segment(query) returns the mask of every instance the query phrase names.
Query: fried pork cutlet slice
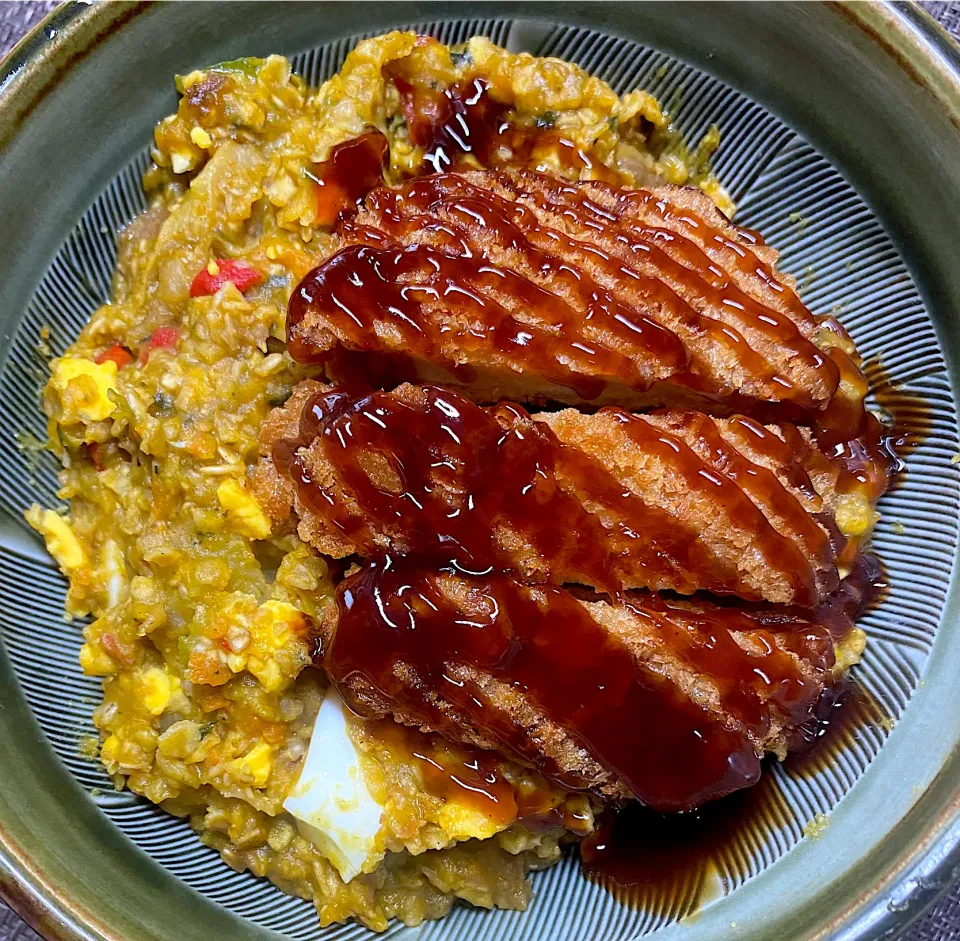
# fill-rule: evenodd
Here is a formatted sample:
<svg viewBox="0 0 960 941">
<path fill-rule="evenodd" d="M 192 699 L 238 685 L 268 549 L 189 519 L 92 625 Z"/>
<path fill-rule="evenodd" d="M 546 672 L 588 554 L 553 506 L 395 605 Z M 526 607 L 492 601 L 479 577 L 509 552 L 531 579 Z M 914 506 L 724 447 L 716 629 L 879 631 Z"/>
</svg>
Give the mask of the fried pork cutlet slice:
<svg viewBox="0 0 960 941">
<path fill-rule="evenodd" d="M 764 426 L 748 418 L 714 419 L 695 412 L 671 411 L 638 416 L 612 407 L 588 416 L 573 410 L 531 415 L 512 403 L 482 409 L 451 389 L 404 384 L 392 392 L 353 393 L 308 381 L 298 387 L 287 404 L 270 415 L 261 432 L 262 459 L 254 476 L 254 492 L 277 523 L 296 515 L 299 537 L 330 557 L 412 554 L 465 571 L 512 570 L 528 581 L 586 585 L 608 592 L 639 588 L 670 589 L 685 595 L 701 590 L 753 600 L 813 606 L 836 589 L 838 581 L 836 554 L 844 544 L 829 511 L 838 470 L 793 426 Z"/>
<path fill-rule="evenodd" d="M 839 386 L 841 350 L 824 351 L 816 344 L 823 325 L 800 303 L 787 277 L 775 271 L 776 253 L 752 233 L 729 224 L 702 192 L 688 189 L 624 190 L 600 182 L 574 183 L 533 171 L 475 171 L 435 175 L 372 191 L 360 213 L 341 222 L 342 249 L 305 277 L 292 296 L 287 324 L 290 350 L 296 360 L 327 363 L 328 373 L 341 381 L 361 375 L 381 386 L 407 379 L 464 387 L 473 400 L 613 404 L 633 410 L 655 406 L 692 407 L 719 414 L 738 412 L 791 420 L 826 409 Z"/>
<path fill-rule="evenodd" d="M 566 590 L 550 586 L 530 586 L 503 575 L 464 577 L 422 569 L 417 561 L 390 558 L 369 564 L 342 582 L 321 626 L 322 664 L 345 700 L 363 716 L 385 716 L 529 763 L 567 787 L 590 789 L 605 800 L 636 798 L 661 811 L 682 811 L 756 782 L 764 753 L 783 755 L 814 718 L 834 678 L 835 655 L 830 630 L 800 614 L 757 612 L 703 603 L 672 602 L 655 595 L 641 595 L 615 603 L 580 600 Z"/>
</svg>

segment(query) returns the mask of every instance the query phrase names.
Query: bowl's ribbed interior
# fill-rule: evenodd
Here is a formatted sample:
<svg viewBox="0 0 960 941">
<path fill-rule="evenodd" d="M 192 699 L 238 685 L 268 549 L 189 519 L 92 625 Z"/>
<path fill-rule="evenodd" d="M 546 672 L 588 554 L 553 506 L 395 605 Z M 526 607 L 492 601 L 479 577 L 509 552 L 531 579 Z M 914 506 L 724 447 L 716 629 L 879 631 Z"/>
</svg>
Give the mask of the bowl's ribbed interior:
<svg viewBox="0 0 960 941">
<path fill-rule="evenodd" d="M 957 452 L 956 409 L 943 355 L 929 315 L 906 268 L 881 225 L 851 185 L 813 147 L 765 109 L 712 76 L 635 42 L 574 28 L 517 28 L 509 20 L 470 20 L 415 26 L 449 43 L 480 33 L 505 46 L 571 59 L 609 81 L 617 91 L 645 87 L 671 109 L 688 139 L 696 139 L 714 122 L 723 132 L 715 169 L 740 208 L 737 221 L 758 230 L 783 253 L 781 266 L 800 281 L 805 302 L 817 313 L 836 312 L 868 359 L 884 405 L 893 412 L 912 444 L 906 477 L 883 501 L 875 543 L 891 584 L 884 601 L 862 621 L 871 640 L 854 676 L 877 704 L 840 733 L 801 774 L 774 766 L 750 815 L 716 861 L 727 894 L 787 853 L 803 838 L 803 827 L 818 813 L 827 813 L 849 793 L 884 744 L 889 724 L 907 709 L 942 616 L 958 530 L 958 473 L 949 460 Z M 90 715 L 99 697 L 99 681 L 82 677 L 77 663 L 81 626 L 62 621 L 63 580 L 25 524 L 0 529 L 0 634 L 30 704 L 61 760 L 90 792 L 103 813 L 137 845 L 193 887 L 237 913 L 296 939 L 319 936 L 314 908 L 247 874 L 236 874 L 196 840 L 187 826 L 129 793 L 115 793 L 101 768 L 79 757 L 78 739 L 93 732 Z M 16 521 L 31 502 L 56 506 L 56 469 L 48 456 L 22 449 L 24 442 L 46 436 L 38 401 L 46 370 L 37 349 L 41 326 L 51 326 L 50 347 L 61 354 L 96 307 L 106 301 L 115 260 L 114 233 L 145 205 L 139 180 L 148 160 L 145 150 L 96 200 L 64 242 L 21 320 L 0 379 L 0 474 L 3 506 Z M 690 910 L 698 887 L 692 883 L 643 907 L 626 907 L 578 875 L 575 854 L 534 879 L 536 898 L 529 913 L 485 913 L 463 908 L 419 931 L 424 938 L 633 938 L 673 922 Z M 295 57 L 295 68 L 315 84 L 337 70 L 358 36 Z M 367 933 L 355 925 L 327 929 L 324 938 L 351 938 Z"/>
</svg>

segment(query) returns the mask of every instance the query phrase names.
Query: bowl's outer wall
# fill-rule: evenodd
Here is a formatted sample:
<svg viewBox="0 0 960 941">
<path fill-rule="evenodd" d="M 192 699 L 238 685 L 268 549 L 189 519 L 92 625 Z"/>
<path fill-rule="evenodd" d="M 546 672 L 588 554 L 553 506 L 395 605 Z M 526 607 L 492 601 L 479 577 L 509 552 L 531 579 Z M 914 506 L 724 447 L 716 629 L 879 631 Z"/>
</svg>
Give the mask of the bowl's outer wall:
<svg viewBox="0 0 960 941">
<path fill-rule="evenodd" d="M 851 9 L 808 3 L 706 4 L 407 3 L 365 4 L 331 2 L 320 5 L 268 3 L 114 4 L 65 17 L 45 59 L 9 77 L 0 119 L 0 245 L 5 246 L 4 275 L 0 282 L 0 354 L 5 353 L 15 321 L 62 239 L 94 197 L 142 146 L 146 127 L 176 107 L 171 74 L 241 55 L 294 52 L 342 35 L 419 19 L 492 15 L 580 23 L 664 49 L 725 79 L 792 123 L 840 167 L 871 203 L 897 242 L 925 295 L 956 376 L 960 272 L 955 253 L 960 239 L 960 87 L 947 71 L 939 72 L 910 50 L 924 40 L 902 21 L 885 25 L 889 12 L 867 4 Z M 737 894 L 738 924 L 731 927 L 730 900 L 710 907 L 694 922 L 663 931 L 663 938 L 720 939 L 845 937 L 883 934 L 930 885 L 901 881 L 907 869 L 931 867 L 956 840 L 957 788 L 960 761 L 955 748 L 960 732 L 960 645 L 951 641 L 957 613 L 956 591 L 951 589 L 946 618 L 951 630 L 942 632 L 907 715 L 858 787 L 858 800 L 841 803 L 819 841 L 807 841 Z M 57 899 L 65 921 L 47 914 L 39 927 L 52 936 L 206 941 L 212 937 L 261 938 L 271 935 L 208 904 L 106 827 L 96 809 L 57 762 L 19 694 L 9 663 L 0 649 L 0 768 L 0 879 L 20 909 L 39 910 L 39 896 Z M 865 817 L 899 824 L 876 846 L 876 828 L 859 824 Z M 26 872 L 18 889 L 4 870 L 12 861 Z M 892 905 L 862 905 L 890 888 Z"/>
</svg>

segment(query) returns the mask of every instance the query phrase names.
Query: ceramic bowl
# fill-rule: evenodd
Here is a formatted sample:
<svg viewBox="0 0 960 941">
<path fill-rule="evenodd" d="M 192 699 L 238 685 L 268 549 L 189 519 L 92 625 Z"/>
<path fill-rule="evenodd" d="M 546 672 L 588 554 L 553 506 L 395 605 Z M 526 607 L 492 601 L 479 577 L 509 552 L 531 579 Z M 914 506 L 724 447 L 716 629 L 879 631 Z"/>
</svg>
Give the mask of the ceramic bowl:
<svg viewBox="0 0 960 941">
<path fill-rule="evenodd" d="M 116 230 L 144 205 L 139 185 L 154 122 L 176 107 L 172 75 L 239 56 L 284 52 L 311 82 L 333 73 L 356 38 L 408 24 L 452 42 L 482 32 L 503 45 L 575 60 L 622 89 L 643 85 L 675 107 L 678 124 L 692 138 L 716 121 L 723 137 L 715 168 L 740 207 L 738 221 L 763 231 L 801 282 L 806 303 L 819 314 L 835 310 L 869 358 L 878 402 L 895 416 L 908 440 L 907 473 L 884 501 L 876 541 L 891 587 L 864 623 L 871 640 L 855 675 L 864 697 L 806 766 L 772 767 L 759 797 L 711 861 L 721 886 L 712 900 L 697 908 L 698 880 L 671 896 L 628 907 L 579 875 L 575 855 L 533 879 L 537 896 L 526 914 L 462 909 L 415 932 L 396 925 L 391 934 L 450 941 L 466 938 L 624 940 L 653 932 L 662 941 L 768 941 L 772 938 L 880 938 L 895 932 L 956 876 L 960 858 L 960 633 L 956 568 L 960 483 L 956 407 L 960 330 L 960 53 L 924 13 L 906 5 L 787 3 L 115 3 L 62 7 L 28 36 L 0 68 L 0 324 L 0 893 L 50 941 L 207 941 L 211 938 L 358 938 L 368 933 L 357 925 L 319 930 L 313 908 L 250 876 L 233 873 L 180 822 L 126 793 L 114 793 L 102 771 L 78 754 L 99 690 L 78 668 L 79 626 L 62 621 L 63 582 L 21 516 L 28 503 L 55 504 L 55 468 L 20 451 L 22 434 L 44 435 L 37 397 L 44 375 L 35 350 L 41 325 L 52 327 L 51 346 L 61 352 L 108 293 Z"/>
</svg>

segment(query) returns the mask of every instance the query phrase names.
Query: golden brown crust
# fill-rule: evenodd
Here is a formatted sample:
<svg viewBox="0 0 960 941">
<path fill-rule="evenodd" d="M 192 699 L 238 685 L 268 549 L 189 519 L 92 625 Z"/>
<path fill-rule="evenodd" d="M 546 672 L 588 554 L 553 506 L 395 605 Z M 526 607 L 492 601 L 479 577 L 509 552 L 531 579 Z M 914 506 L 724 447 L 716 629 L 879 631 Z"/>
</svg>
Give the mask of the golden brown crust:
<svg viewBox="0 0 960 941">
<path fill-rule="evenodd" d="M 565 447 L 552 469 L 559 485 L 601 523 L 625 588 L 673 589 L 686 594 L 708 586 L 754 600 L 808 604 L 807 583 L 812 586 L 814 602 L 836 589 L 837 575 L 824 497 L 831 498 L 832 476 L 822 467 L 811 481 L 808 457 L 816 456 L 807 435 L 789 426 L 763 426 L 746 419 L 714 419 L 697 413 L 662 411 L 643 416 L 603 411 L 591 415 L 568 409 L 555 413 L 520 414 L 513 426 L 543 422 Z M 298 386 L 290 402 L 264 425 L 262 462 L 253 479 L 258 499 L 276 522 L 286 521 L 293 505 L 300 537 L 320 551 L 337 558 L 390 550 L 404 555 L 415 549 L 402 525 L 374 518 L 360 506 L 353 491 L 316 440 L 297 453 L 312 479 L 332 498 L 337 513 L 355 522 L 355 535 L 347 537 L 321 502 L 304 507 L 290 482 L 275 470 L 270 456 L 274 441 L 293 435 L 298 425 L 296 412 L 321 385 Z M 590 468 L 650 510 L 703 546 L 709 556 L 661 574 L 631 563 L 638 545 L 624 534 L 620 510 L 603 502 Z M 503 519 L 493 519 L 491 538 L 499 544 L 499 557 L 527 580 L 589 583 L 583 572 L 543 558 L 530 538 Z M 402 492 L 402 485 L 389 459 L 374 451 L 364 454 L 360 467 L 379 491 Z M 467 498 L 467 493 L 438 478 L 435 491 L 455 511 Z M 389 395 L 415 408 L 423 406 L 422 388 L 404 384 Z M 572 461 L 578 455 L 588 460 L 587 470 Z M 630 428 L 646 437 L 640 441 L 630 435 Z"/>
<path fill-rule="evenodd" d="M 637 608 L 601 601 L 580 601 L 592 619 L 630 650 L 636 661 L 669 681 L 704 710 L 719 717 L 725 727 L 739 731 L 745 728 L 738 718 L 724 709 L 719 681 L 683 663 L 668 640 L 668 631 L 692 623 L 698 613 L 711 612 L 711 605 L 674 603 L 662 610 L 645 605 L 643 597 L 636 598 Z M 604 766 L 564 728 L 551 721 L 524 692 L 482 670 L 459 663 L 449 663 L 443 672 L 455 682 L 475 684 L 499 715 L 494 722 L 523 730 L 524 753 L 537 755 L 541 766 L 553 767 L 561 778 L 577 779 L 606 800 L 629 799 L 634 796 L 625 782 Z M 355 673 L 339 684 L 341 694 L 365 715 L 381 717 L 391 715 L 396 721 L 428 731 L 437 731 L 454 740 L 485 749 L 502 750 L 502 745 L 483 732 L 475 722 L 433 688 L 424 688 L 420 678 L 408 663 L 396 662 L 392 671 L 395 678 L 440 715 L 432 726 L 375 690 L 361 675 Z M 809 660 L 779 645 L 783 635 L 762 631 L 734 631 L 731 636 L 743 651 L 766 650 L 772 642 L 793 662 L 800 677 L 809 685 L 808 700 L 813 705 L 827 688 L 831 658 L 825 663 L 814 653 Z M 796 717 L 787 715 L 768 692 L 761 704 L 769 724 L 763 733 L 745 730 L 758 755 L 773 753 L 783 757 L 797 732 Z M 470 580 L 442 574 L 433 577 L 433 582 L 467 619 L 480 613 Z M 330 643 L 337 629 L 338 608 L 331 604 L 321 627 L 324 643 Z M 535 597 L 541 590 L 529 587 L 528 592 Z M 812 706 L 803 716 L 808 721 L 812 715 Z"/>
<path fill-rule="evenodd" d="M 309 379 L 298 384 L 285 404 L 270 411 L 261 425 L 260 438 L 260 460 L 254 469 L 251 484 L 255 496 L 263 509 L 275 524 L 284 524 L 290 519 L 296 500 L 295 489 L 290 479 L 279 473 L 273 462 L 272 452 L 274 444 L 281 440 L 296 438 L 304 404 L 315 394 L 330 387 Z"/>
<path fill-rule="evenodd" d="M 476 401 L 561 402 L 574 405 L 619 405 L 633 411 L 658 406 L 702 409 L 716 415 L 773 406 L 787 419 L 826 408 L 840 380 L 835 365 L 817 346 L 818 321 L 798 299 L 788 278 L 776 271 L 776 253 L 755 236 L 728 223 L 702 192 L 677 187 L 624 191 L 596 181 L 573 185 L 543 172 L 486 170 L 442 175 L 374 191 L 359 214 L 341 224 L 342 244 L 385 253 L 383 263 L 391 266 L 405 248 L 404 261 L 384 276 L 404 288 L 405 317 L 397 318 L 397 302 L 370 300 L 363 325 L 339 316 L 338 306 L 320 290 L 293 328 L 297 346 L 328 362 L 336 377 L 350 372 L 342 351 L 376 352 L 396 359 L 405 377 L 464 389 Z M 532 340 L 504 341 L 500 330 L 528 332 Z M 336 257 L 317 270 L 342 263 Z"/>
<path fill-rule="evenodd" d="M 803 450 L 796 454 L 792 466 L 747 446 L 742 435 L 734 433 L 741 420 L 714 419 L 699 413 L 662 411 L 632 417 L 630 423 L 663 432 L 671 443 L 681 441 L 699 461 L 691 466 L 686 455 L 671 448 L 650 451 L 629 434 L 621 413 L 604 411 L 590 416 L 569 408 L 557 413 L 537 413 L 534 418 L 550 426 L 561 442 L 577 449 L 613 472 L 616 479 L 650 505 L 666 510 L 679 522 L 694 526 L 697 536 L 722 563 L 738 571 L 743 584 L 742 595 L 780 603 L 796 602 L 792 560 L 798 557 L 810 568 L 821 598 L 836 588 L 837 575 L 828 534 L 819 519 L 825 509 L 822 498 L 807 477 L 808 491 L 800 490 L 792 480 L 802 468 Z M 710 486 L 699 485 L 702 479 L 730 481 L 727 473 L 732 460 L 743 458 L 745 471 L 734 485 L 747 500 L 723 503 Z M 782 441 L 783 429 L 749 423 Z M 708 436 L 719 436 L 729 449 L 718 453 L 709 440 Z M 668 588 L 676 586 L 633 584 L 630 588 Z M 767 552 L 758 535 L 764 533 Z M 743 488 L 759 482 L 751 492 Z M 786 550 L 797 550 L 791 559 Z M 771 538 L 771 530 L 781 539 Z"/>
</svg>

